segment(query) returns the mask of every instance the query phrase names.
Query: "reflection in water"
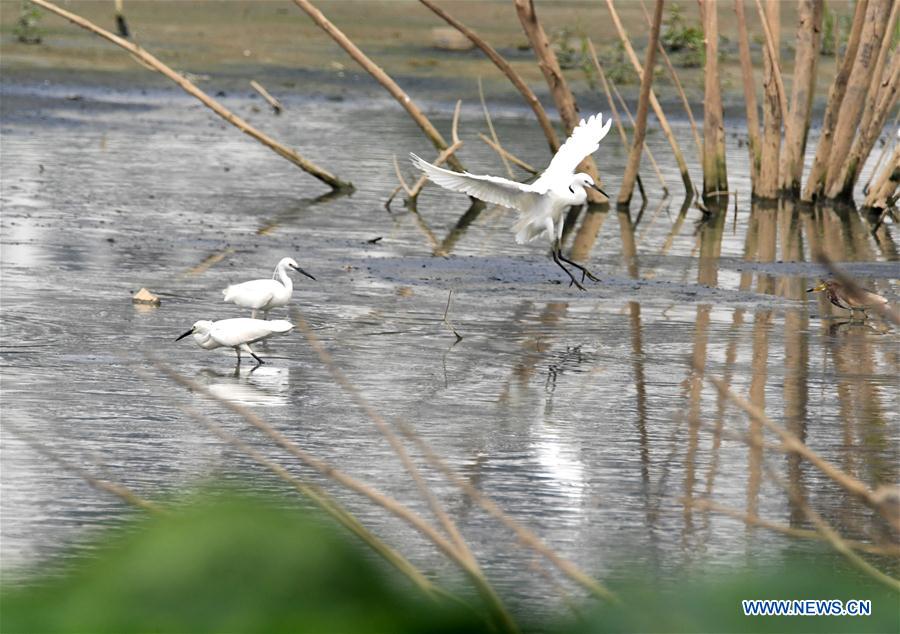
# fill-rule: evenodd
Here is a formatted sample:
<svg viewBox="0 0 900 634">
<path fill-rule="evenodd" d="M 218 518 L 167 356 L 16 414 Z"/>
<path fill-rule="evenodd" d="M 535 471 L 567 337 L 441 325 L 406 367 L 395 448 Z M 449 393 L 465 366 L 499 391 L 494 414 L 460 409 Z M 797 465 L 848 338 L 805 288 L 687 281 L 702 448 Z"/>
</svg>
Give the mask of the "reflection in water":
<svg viewBox="0 0 900 634">
<path fill-rule="evenodd" d="M 234 367 L 233 372 L 226 372 L 205 368 L 197 375 L 197 380 L 216 396 L 242 405 L 265 407 L 277 407 L 286 406 L 289 402 L 287 395 L 290 385 L 290 373 L 288 368 L 278 367 L 271 363 L 263 365 L 246 364 Z"/>
<path fill-rule="evenodd" d="M 704 381 L 714 375 L 761 407 L 826 458 L 873 486 L 897 481 L 900 443 L 898 332 L 875 320 L 849 322 L 839 310 L 801 292 L 824 273 L 812 256 L 820 249 L 887 298 L 897 299 L 896 223 L 875 223 L 844 209 L 740 206 L 734 226 L 721 208 L 704 213 L 688 204 L 663 220 L 668 200 L 650 199 L 643 219 L 600 204 L 571 214 L 567 230 L 573 260 L 603 263 L 605 280 L 582 293 L 547 281 L 547 266 L 511 240 L 507 219 L 474 206 L 463 212 L 458 195 L 426 188 L 418 209 L 388 215 L 381 205 L 394 180 L 389 157 L 424 142 L 399 112 L 350 103 L 305 104 L 321 148 L 346 143 L 367 151 L 334 158 L 335 171 L 354 174 L 358 191 L 329 205 L 298 198 L 296 169 L 231 143 L 199 113 L 171 96 L 149 118 L 89 109 L 78 127 L 58 126 L 51 135 L 11 116 L 5 123 L 2 162 L 0 370 L 5 412 L 75 463 L 94 456 L 111 477 L 150 498 L 226 471 L 241 471 L 256 487 L 273 483 L 187 419 L 178 406 L 186 401 L 268 455 L 273 449 L 214 404 L 179 390 L 146 367 L 138 351 L 153 350 L 224 397 L 248 405 L 302 446 L 405 502 L 417 503 L 396 457 L 356 410 L 300 336 L 279 339 L 278 356 L 262 367 L 242 366 L 235 376 L 232 357 L 198 356 L 173 346 L 172 339 L 200 316 L 237 316 L 221 302 L 222 268 L 242 270 L 302 249 L 323 273 L 323 281 L 306 289 L 301 304 L 337 363 L 381 413 L 414 421 L 418 434 L 471 478 L 476 487 L 543 535 L 551 546 L 596 574 L 637 562 L 666 577 L 685 561 L 760 549 L 776 558 L 787 542 L 759 527 L 749 536 L 732 520 L 690 506 L 703 496 L 783 525 L 811 528 L 793 499 L 804 500 L 844 533 L 866 540 L 897 540 L 883 522 L 798 457 L 747 446 L 734 435 L 762 432 Z M 123 510 L 66 473 L 49 473 L 39 456 L 2 434 L 1 558 L 26 552 L 31 561 L 68 546 L 90 527 L 113 522 Z M 431 483 L 454 512 L 492 579 L 522 602 L 545 599 L 546 584 L 523 571 L 523 555 L 451 485 L 435 476 Z M 363 522 L 426 568 L 441 571 L 442 560 L 421 540 L 378 510 L 338 491 Z M 498 132 L 527 158 L 547 149 L 519 132 L 520 120 L 497 118 Z M 163 306 L 143 314 L 130 305 L 129 292 L 143 285 L 164 294 Z M 454 288 L 452 320 L 467 337 L 447 353 L 452 338 L 439 323 L 447 302 L 447 284 Z M 204 159 L 241 153 L 241 178 L 222 179 L 221 166 Z M 762 478 L 764 463 L 791 484 L 792 497 Z M 273 119 L 273 133 L 303 142 L 290 119 Z M 471 146 L 473 170 L 496 158 Z M 109 135 L 106 153 L 87 152 L 103 132 Z M 52 272 L 52 285 L 34 285 L 41 266 Z M 430 265 L 448 272 L 437 280 L 422 273 Z M 515 283 L 491 280 L 500 266 Z M 749 184 L 735 178 L 743 202 Z M 391 237 L 375 246 L 365 241 L 378 235 Z M 169 159 L 143 168 L 164 153 Z"/>
</svg>

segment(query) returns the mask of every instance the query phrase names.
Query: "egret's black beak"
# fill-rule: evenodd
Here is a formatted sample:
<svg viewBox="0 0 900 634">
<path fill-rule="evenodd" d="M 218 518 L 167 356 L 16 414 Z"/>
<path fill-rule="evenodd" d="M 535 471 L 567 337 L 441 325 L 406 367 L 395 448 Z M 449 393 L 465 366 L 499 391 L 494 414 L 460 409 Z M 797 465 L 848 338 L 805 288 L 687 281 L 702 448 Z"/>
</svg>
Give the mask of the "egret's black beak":
<svg viewBox="0 0 900 634">
<path fill-rule="evenodd" d="M 315 277 L 298 266 L 289 265 L 293 268 L 293 269 L 306 276 L 315 281 L 316 279 Z"/>
<path fill-rule="evenodd" d="M 610 198 L 601 188 L 594 184 L 595 185 L 591 185 L 591 187 L 602 194 L 608 199 L 610 199 Z"/>
<path fill-rule="evenodd" d="M 814 292 L 815 290 L 815 288 L 811 288 L 806 290 L 807 293 Z"/>
<path fill-rule="evenodd" d="M 193 334 L 193 327 L 192 329 L 179 336 L 175 341 L 178 341 L 192 334 Z"/>
</svg>

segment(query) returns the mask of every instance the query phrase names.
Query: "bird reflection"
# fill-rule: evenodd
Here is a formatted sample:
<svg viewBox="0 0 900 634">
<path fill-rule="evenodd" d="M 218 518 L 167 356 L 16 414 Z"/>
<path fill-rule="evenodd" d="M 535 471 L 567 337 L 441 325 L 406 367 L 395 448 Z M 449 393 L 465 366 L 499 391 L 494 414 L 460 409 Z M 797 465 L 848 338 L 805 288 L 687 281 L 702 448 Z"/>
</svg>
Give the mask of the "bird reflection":
<svg viewBox="0 0 900 634">
<path fill-rule="evenodd" d="M 251 368 L 236 366 L 232 372 L 223 372 L 206 367 L 198 373 L 197 379 L 219 398 L 244 405 L 268 407 L 284 406 L 288 404 L 289 369 L 263 365 L 259 365 Z"/>
</svg>

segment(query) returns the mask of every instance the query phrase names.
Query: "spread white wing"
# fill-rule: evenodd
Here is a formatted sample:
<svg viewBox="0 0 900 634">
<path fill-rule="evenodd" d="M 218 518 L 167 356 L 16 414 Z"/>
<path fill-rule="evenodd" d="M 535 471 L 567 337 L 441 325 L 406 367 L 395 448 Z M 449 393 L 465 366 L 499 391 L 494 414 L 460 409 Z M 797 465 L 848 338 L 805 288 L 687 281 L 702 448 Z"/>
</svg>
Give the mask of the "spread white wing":
<svg viewBox="0 0 900 634">
<path fill-rule="evenodd" d="M 484 175 L 474 175 L 467 172 L 456 172 L 437 167 L 431 164 L 411 152 L 410 157 L 414 165 L 427 175 L 429 179 L 448 190 L 462 192 L 484 201 L 520 210 L 536 203 L 540 197 L 532 185 L 523 184 L 500 177 Z"/>
<path fill-rule="evenodd" d="M 544 172 L 531 186 L 537 191 L 546 191 L 555 184 L 568 184 L 572 175 L 580 162 L 587 156 L 594 153 L 599 147 L 599 143 L 609 132 L 612 120 L 608 119 L 605 126 L 602 121 L 602 115 L 599 113 L 590 117 L 586 120 L 582 119 L 571 135 L 559 149 Z"/>
</svg>

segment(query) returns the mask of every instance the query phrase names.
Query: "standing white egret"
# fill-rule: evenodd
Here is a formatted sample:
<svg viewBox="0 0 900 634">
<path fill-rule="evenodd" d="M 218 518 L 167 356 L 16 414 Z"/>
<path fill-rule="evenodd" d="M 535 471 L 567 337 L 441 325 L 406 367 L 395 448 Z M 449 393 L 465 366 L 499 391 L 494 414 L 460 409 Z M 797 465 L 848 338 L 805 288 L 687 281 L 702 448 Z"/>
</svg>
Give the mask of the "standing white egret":
<svg viewBox="0 0 900 634">
<path fill-rule="evenodd" d="M 224 301 L 233 303 L 239 306 L 252 309 L 251 317 L 256 319 L 257 311 L 262 310 L 264 318 L 268 319 L 268 313 L 271 309 L 287 305 L 290 300 L 293 289 L 292 281 L 288 273 L 288 268 L 295 270 L 314 280 L 313 276 L 300 268 L 296 261 L 289 257 L 285 257 L 279 261 L 274 271 L 272 279 L 262 279 L 249 281 L 229 286 L 223 290 Z"/>
<path fill-rule="evenodd" d="M 195 322 L 190 330 L 179 336 L 175 341 L 178 341 L 192 334 L 196 343 L 201 347 L 208 350 L 223 347 L 231 347 L 236 351 L 238 365 L 241 359 L 241 350 L 248 353 L 260 364 L 264 364 L 263 360 L 252 351 L 250 344 L 263 340 L 276 334 L 284 334 L 289 332 L 295 327 L 291 322 L 284 320 L 262 320 L 250 318 L 234 318 L 217 321 L 203 320 Z"/>
<path fill-rule="evenodd" d="M 437 167 L 410 153 L 413 164 L 425 173 L 435 183 L 447 189 L 464 193 L 487 202 L 515 209 L 521 214 L 513 226 L 518 244 L 523 244 L 544 235 L 551 241 L 553 259 L 569 276 L 571 283 L 584 290 L 563 261 L 582 271 L 582 282 L 586 276 L 595 281 L 599 280 L 583 266 L 564 257 L 561 252 L 561 238 L 563 226 L 563 212 L 571 206 L 584 204 L 587 199 L 585 188 L 590 186 L 608 197 L 593 181 L 590 175 L 574 171 L 584 158 L 597 150 L 600 142 L 609 132 L 611 120 L 603 124 L 601 113 L 579 123 L 565 143 L 559 149 L 544 172 L 531 184 L 520 183 L 500 177 L 456 172 Z"/>
</svg>

